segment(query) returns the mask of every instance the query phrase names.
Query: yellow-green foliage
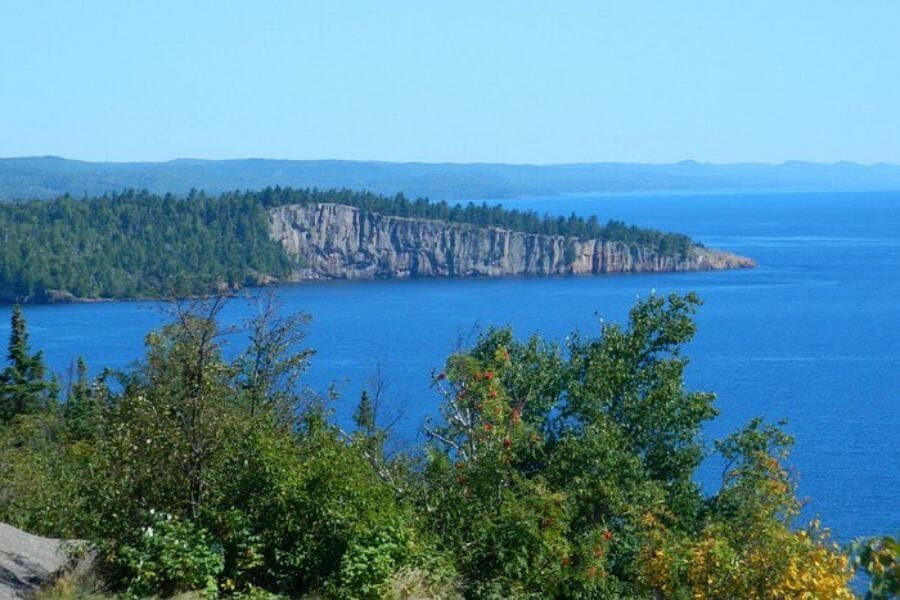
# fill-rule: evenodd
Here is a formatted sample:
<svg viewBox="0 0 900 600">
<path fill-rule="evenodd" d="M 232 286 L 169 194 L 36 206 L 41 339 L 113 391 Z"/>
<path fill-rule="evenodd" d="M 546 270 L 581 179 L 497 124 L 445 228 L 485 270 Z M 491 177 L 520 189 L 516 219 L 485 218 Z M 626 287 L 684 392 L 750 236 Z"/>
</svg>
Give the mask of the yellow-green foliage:
<svg viewBox="0 0 900 600">
<path fill-rule="evenodd" d="M 98 591 L 97 586 L 94 582 L 86 581 L 82 578 L 77 576 L 67 576 L 57 579 L 54 583 L 39 591 L 33 596 L 33 600 L 113 600 L 116 596 Z"/>
</svg>

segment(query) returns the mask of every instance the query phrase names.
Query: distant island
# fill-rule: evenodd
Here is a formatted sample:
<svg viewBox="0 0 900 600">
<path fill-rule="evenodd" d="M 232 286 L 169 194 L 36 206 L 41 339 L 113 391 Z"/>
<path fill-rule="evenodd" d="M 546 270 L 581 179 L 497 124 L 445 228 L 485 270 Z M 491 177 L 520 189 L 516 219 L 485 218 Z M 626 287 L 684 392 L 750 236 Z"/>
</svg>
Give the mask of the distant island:
<svg viewBox="0 0 900 600">
<path fill-rule="evenodd" d="M 463 200 L 601 192 L 636 192 L 719 190 L 761 190 L 777 188 L 821 189 L 900 189 L 900 166 L 888 164 L 863 165 L 847 162 L 824 164 L 794 161 L 776 165 L 754 163 L 714 164 L 687 161 L 671 164 L 595 163 L 546 165 L 397 163 L 368 161 L 243 159 L 235 160 L 209 160 L 183 159 L 164 162 L 88 162 L 51 157 L 0 158 L 0 200 L 51 198 L 66 194 L 96 196 L 128 189 L 145 189 L 153 193 L 185 195 L 195 188 L 214 194 L 274 186 L 323 189 L 346 188 L 390 195 L 401 192 L 411 197 Z"/>
<path fill-rule="evenodd" d="M 614 220 L 601 225 L 596 217 L 551 217 L 474 202 L 463 205 L 354 191 L 269 188 L 258 192 L 234 192 L 213 196 L 194 191 L 184 197 L 133 191 L 80 199 L 67 195 L 48 201 L 19 201 L 0 204 L 0 302 L 31 302 L 170 297 L 225 293 L 244 287 L 311 279 L 353 279 L 423 277 L 519 276 L 690 271 L 754 267 L 754 260 L 706 248 L 684 235 L 634 227 Z"/>
</svg>

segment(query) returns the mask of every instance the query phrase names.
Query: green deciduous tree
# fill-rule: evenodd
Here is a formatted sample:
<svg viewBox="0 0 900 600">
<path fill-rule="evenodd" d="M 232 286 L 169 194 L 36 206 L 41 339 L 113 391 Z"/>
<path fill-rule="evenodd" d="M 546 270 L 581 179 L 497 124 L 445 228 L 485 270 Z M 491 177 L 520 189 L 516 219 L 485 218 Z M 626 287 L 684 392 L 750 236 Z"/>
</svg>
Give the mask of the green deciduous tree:
<svg viewBox="0 0 900 600">
<path fill-rule="evenodd" d="M 311 349 L 300 347 L 311 319 L 309 315 L 303 312 L 280 316 L 274 294 L 268 292 L 262 294 L 257 302 L 257 313 L 246 322 L 245 326 L 249 333 L 248 346 L 235 362 L 236 370 L 235 379 L 239 388 L 244 392 L 247 408 L 252 416 L 262 413 L 276 415 L 282 419 L 292 419 L 296 406 L 298 380 L 314 353 Z"/>
<path fill-rule="evenodd" d="M 518 343 L 509 330 L 490 330 L 470 350 L 453 355 L 434 382 L 444 397 L 441 425 L 426 427 L 431 440 L 420 504 L 427 526 L 458 563 L 469 598 L 691 598 L 700 597 L 733 598 L 849 597 L 847 563 L 814 526 L 795 534 L 790 526 L 798 508 L 793 489 L 778 461 L 788 440 L 778 428 L 756 422 L 718 446 L 731 465 L 724 487 L 711 502 L 704 499 L 693 477 L 706 452 L 699 436 L 702 424 L 716 415 L 712 394 L 687 390 L 683 381 L 687 359 L 680 352 L 696 331 L 692 317 L 700 302 L 696 295 L 673 295 L 664 298 L 653 296 L 634 305 L 626 326 L 604 324 L 597 338 L 573 333 L 564 349 L 536 338 Z"/>
</svg>

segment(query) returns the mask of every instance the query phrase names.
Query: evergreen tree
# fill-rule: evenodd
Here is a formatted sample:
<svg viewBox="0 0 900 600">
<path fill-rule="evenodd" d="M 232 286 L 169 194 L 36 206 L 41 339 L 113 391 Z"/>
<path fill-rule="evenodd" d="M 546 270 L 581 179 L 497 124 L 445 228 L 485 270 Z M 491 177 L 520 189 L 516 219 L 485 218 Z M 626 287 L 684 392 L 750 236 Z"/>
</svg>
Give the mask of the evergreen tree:
<svg viewBox="0 0 900 600">
<path fill-rule="evenodd" d="M 371 435 L 375 428 L 375 415 L 374 406 L 369 396 L 368 392 L 364 390 L 361 395 L 360 401 L 354 414 L 354 422 L 362 433 L 366 435 Z"/>
<path fill-rule="evenodd" d="M 0 374 L 0 417 L 4 422 L 8 422 L 18 415 L 33 414 L 47 410 L 56 398 L 56 387 L 53 382 L 46 381 L 42 352 L 30 353 L 26 323 L 20 307 L 16 305 L 13 309 L 11 320 L 11 331 L 7 355 L 8 365 Z"/>
<path fill-rule="evenodd" d="M 76 362 L 74 376 L 67 397 L 65 407 L 63 412 L 67 431 L 71 438 L 77 440 L 89 438 L 92 434 L 94 421 L 97 417 L 96 412 L 97 403 L 88 376 L 87 366 L 83 358 L 79 357 Z"/>
</svg>

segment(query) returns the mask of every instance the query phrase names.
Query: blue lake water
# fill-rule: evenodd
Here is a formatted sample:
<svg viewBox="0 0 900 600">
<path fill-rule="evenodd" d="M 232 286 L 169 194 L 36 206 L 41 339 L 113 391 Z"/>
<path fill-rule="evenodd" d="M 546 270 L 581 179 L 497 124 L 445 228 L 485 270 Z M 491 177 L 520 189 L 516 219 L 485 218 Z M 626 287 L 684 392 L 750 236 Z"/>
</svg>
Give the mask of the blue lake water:
<svg viewBox="0 0 900 600">
<path fill-rule="evenodd" d="M 286 310 L 306 310 L 314 316 L 307 343 L 317 351 L 306 381 L 321 391 L 334 381 L 343 396 L 335 404 L 336 417 L 346 421 L 365 382 L 379 369 L 384 375 L 387 411 L 400 415 L 396 430 L 402 439 L 419 440 L 422 418 L 435 412 L 439 400 L 429 388 L 429 375 L 459 343 L 487 324 L 512 324 L 521 337 L 536 331 L 560 340 L 570 331 L 597 332 L 597 314 L 608 320 L 624 320 L 637 295 L 695 291 L 706 301 L 697 318 L 699 331 L 686 353 L 693 359 L 686 376 L 690 387 L 717 392 L 721 416 L 704 430 L 708 441 L 725 435 L 758 414 L 773 420 L 786 418 L 797 441 L 791 463 L 799 476 L 801 496 L 812 498 L 807 513 L 819 514 L 840 540 L 900 530 L 899 492 L 900 483 L 900 192 L 816 193 L 783 192 L 744 194 L 601 195 L 504 201 L 506 205 L 552 213 L 575 213 L 688 233 L 705 244 L 757 258 L 759 269 L 728 272 L 594 277 L 387 281 L 302 284 L 280 288 L 279 297 Z M 117 302 L 26 307 L 33 348 L 42 349 L 52 369 L 64 373 L 75 356 L 84 356 L 93 369 L 124 366 L 141 356 L 143 335 L 165 319 L 154 304 Z M 237 322 L 253 310 L 253 301 L 235 300 L 224 310 L 225 321 Z M 717 472 L 711 464 L 698 475 L 707 489 L 715 489 Z M 7 339 L 10 307 L 0 307 L 0 339 Z"/>
</svg>

